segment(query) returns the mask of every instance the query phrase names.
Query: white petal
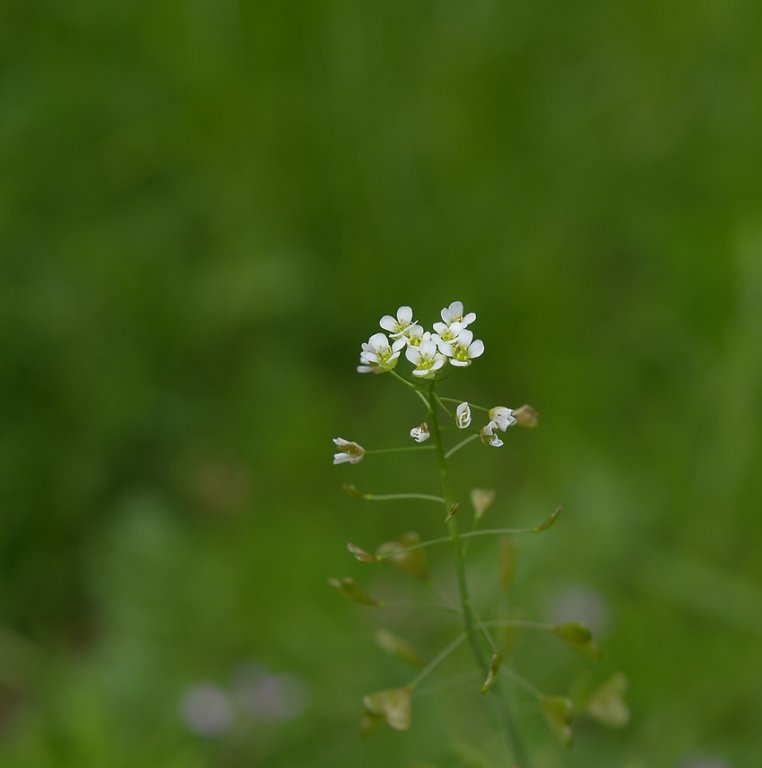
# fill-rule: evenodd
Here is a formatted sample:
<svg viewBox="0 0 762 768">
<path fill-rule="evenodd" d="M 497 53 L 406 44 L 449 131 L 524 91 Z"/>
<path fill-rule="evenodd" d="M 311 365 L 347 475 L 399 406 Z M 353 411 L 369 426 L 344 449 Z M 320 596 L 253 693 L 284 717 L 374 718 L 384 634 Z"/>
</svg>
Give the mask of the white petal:
<svg viewBox="0 0 762 768">
<path fill-rule="evenodd" d="M 351 442 L 339 437 L 337 437 L 333 439 L 334 444 L 340 447 L 344 447 L 345 446 L 350 445 Z"/>
<path fill-rule="evenodd" d="M 386 315 L 381 318 L 379 325 L 385 330 L 389 332 L 394 331 L 397 325 L 397 321 L 391 315 Z"/>
<path fill-rule="evenodd" d="M 413 312 L 411 306 L 400 306 L 397 311 L 397 319 L 401 322 L 410 323 L 412 320 Z"/>
<path fill-rule="evenodd" d="M 476 314 L 472 312 L 464 316 L 462 322 L 464 327 L 472 323 L 476 320 Z"/>
<path fill-rule="evenodd" d="M 470 345 L 473 339 L 473 332 L 467 329 L 462 329 L 458 335 L 457 340 L 458 343 L 466 347 Z"/>
<path fill-rule="evenodd" d="M 369 343 L 375 351 L 389 347 L 389 343 L 387 338 L 385 334 L 381 333 L 377 333 L 370 336 Z"/>
<path fill-rule="evenodd" d="M 467 367 L 471 364 L 470 360 L 466 361 L 460 361 L 453 358 L 450 358 L 450 364 L 456 367 Z"/>
<path fill-rule="evenodd" d="M 468 346 L 468 354 L 470 358 L 477 358 L 481 356 L 484 351 L 484 345 L 481 340 L 477 340 Z"/>
<path fill-rule="evenodd" d="M 439 342 L 438 346 L 440 353 L 444 355 L 449 358 L 453 356 L 454 352 L 452 344 L 447 342 Z"/>
<path fill-rule="evenodd" d="M 364 365 L 360 365 L 362 366 L 357 366 L 357 372 L 362 373 L 371 373 L 375 371 L 372 367 Z"/>
<path fill-rule="evenodd" d="M 392 350 L 397 353 L 403 348 L 407 345 L 407 339 L 403 338 L 396 338 L 392 345 Z"/>
<path fill-rule="evenodd" d="M 449 306 L 449 310 L 451 317 L 461 318 L 463 314 L 463 304 L 459 301 L 454 301 Z"/>
<path fill-rule="evenodd" d="M 351 460 L 350 454 L 342 452 L 343 453 L 338 453 L 334 454 L 333 459 L 333 464 L 338 464 L 345 463 Z"/>
<path fill-rule="evenodd" d="M 414 369 L 412 372 L 414 376 L 423 377 L 427 377 L 425 376 L 429 375 L 429 371 L 424 369 Z"/>
<path fill-rule="evenodd" d="M 434 331 L 438 334 L 443 334 L 447 330 L 448 326 L 445 322 L 437 322 L 433 324 Z"/>
<path fill-rule="evenodd" d="M 408 346 L 405 351 L 405 355 L 408 360 L 415 365 L 417 365 L 419 361 L 420 357 L 420 347 L 416 347 Z"/>
</svg>

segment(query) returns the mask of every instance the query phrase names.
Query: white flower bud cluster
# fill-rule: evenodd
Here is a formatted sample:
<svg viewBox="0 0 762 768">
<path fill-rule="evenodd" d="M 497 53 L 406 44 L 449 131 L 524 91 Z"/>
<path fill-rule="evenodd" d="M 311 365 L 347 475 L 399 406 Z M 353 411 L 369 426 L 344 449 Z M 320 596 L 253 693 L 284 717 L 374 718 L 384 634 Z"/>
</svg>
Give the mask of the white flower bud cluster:
<svg viewBox="0 0 762 768">
<path fill-rule="evenodd" d="M 476 313 L 465 314 L 462 302 L 456 301 L 441 310 L 442 321 L 433 324 L 433 332 L 427 331 L 413 319 L 413 309 L 407 305 L 399 307 L 395 317 L 386 314 L 380 321 L 380 327 L 388 333 L 374 333 L 362 347 L 358 372 L 383 373 L 394 370 L 404 349 L 405 358 L 413 365 L 412 375 L 421 379 L 435 379 L 448 363 L 456 367 L 466 367 L 484 352 L 484 342 L 473 338 L 473 332 L 467 327 L 476 320 Z"/>
<path fill-rule="evenodd" d="M 498 430 L 504 432 L 510 427 L 516 424 L 517 421 L 513 414 L 513 410 L 504 406 L 496 406 L 489 410 L 490 421 L 480 430 L 480 436 L 483 443 L 493 447 L 500 447 L 504 444 L 497 433 Z"/>
</svg>

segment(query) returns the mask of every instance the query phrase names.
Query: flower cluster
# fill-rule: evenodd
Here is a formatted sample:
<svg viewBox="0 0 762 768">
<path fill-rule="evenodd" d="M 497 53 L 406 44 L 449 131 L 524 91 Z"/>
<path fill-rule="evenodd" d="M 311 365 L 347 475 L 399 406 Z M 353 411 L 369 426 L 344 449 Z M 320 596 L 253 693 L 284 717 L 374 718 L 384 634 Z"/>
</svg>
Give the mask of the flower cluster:
<svg viewBox="0 0 762 768">
<path fill-rule="evenodd" d="M 473 332 L 468 328 L 476 319 L 475 312 L 465 314 L 462 302 L 456 301 L 441 310 L 441 321 L 433 324 L 433 332 L 427 331 L 413 319 L 413 309 L 407 305 L 399 307 L 395 317 L 387 314 L 380 319 L 380 327 L 388 333 L 374 333 L 362 347 L 358 372 L 365 373 L 383 373 L 391 371 L 396 367 L 403 350 L 406 358 L 413 366 L 412 374 L 419 379 L 435 379 L 448 363 L 456 367 L 466 367 L 484 352 L 483 341 L 474 338 Z"/>
</svg>

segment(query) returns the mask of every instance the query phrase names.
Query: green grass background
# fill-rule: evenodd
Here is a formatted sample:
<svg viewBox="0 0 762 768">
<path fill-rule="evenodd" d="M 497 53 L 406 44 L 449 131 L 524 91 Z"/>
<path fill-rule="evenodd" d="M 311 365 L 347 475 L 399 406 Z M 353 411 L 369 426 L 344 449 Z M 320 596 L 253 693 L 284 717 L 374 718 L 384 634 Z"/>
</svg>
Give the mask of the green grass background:
<svg viewBox="0 0 762 768">
<path fill-rule="evenodd" d="M 595 593 L 606 607 L 605 658 L 596 666 L 541 636 L 519 638 L 516 667 L 546 690 L 565 693 L 579 675 L 627 672 L 632 724 L 617 733 L 582 725 L 571 753 L 558 748 L 524 693 L 508 687 L 538 766 L 677 766 L 694 755 L 713 755 L 736 768 L 757 765 L 762 714 L 761 460 L 762 326 L 762 99 L 762 12 L 757 2 L 396 2 L 199 0 L 125 3 L 12 1 L 0 6 L 0 490 L 0 764 L 14 767 L 431 766 L 481 765 L 464 744 L 499 756 L 470 681 L 416 699 L 413 731 L 360 743 L 356 730 L 363 692 L 403 684 L 410 674 L 375 648 L 372 631 L 384 623 L 431 655 L 448 640 L 446 618 L 404 608 L 380 616 L 348 604 L 326 586 L 327 576 L 353 575 L 378 593 L 416 600 L 422 593 L 390 570 L 367 570 L 344 552 L 347 539 L 367 548 L 413 527 L 425 536 L 442 535 L 441 516 L 418 504 L 365 505 L 340 493 L 343 481 L 380 491 L 436 489 L 436 469 L 424 458 L 377 457 L 356 467 L 331 467 L 332 437 L 340 434 L 370 447 L 401 444 L 421 417 L 417 401 L 393 381 L 354 373 L 359 348 L 384 314 L 409 303 L 427 325 L 454 298 L 476 311 L 485 357 L 446 384 L 445 393 L 490 405 L 532 403 L 542 415 L 540 430 L 510 433 L 501 452 L 474 446 L 453 464 L 459 494 L 478 484 L 499 490 L 491 524 L 534 524 L 561 502 L 567 513 L 552 530 L 523 544 L 513 602 L 528 617 L 541 617 L 569 584 Z M 297 676 L 309 689 L 308 707 L 288 722 L 238 716 L 231 731 L 210 739 L 191 732 L 178 714 L 182 693 L 201 680 L 225 686 L 249 664 Z M 500 598 L 492 586 L 494 546 L 484 541 L 469 550 L 476 599 L 485 609 Z M 442 588 L 452 588 L 448 548 L 430 553 Z M 463 654 L 444 671 L 456 676 L 470 664 Z"/>
</svg>

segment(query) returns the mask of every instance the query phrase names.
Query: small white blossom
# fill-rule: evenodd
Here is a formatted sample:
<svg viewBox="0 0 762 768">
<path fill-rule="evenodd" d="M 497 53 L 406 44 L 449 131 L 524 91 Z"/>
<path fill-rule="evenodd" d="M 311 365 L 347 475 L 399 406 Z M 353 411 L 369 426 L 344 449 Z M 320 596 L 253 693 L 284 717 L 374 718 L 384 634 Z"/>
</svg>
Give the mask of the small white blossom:
<svg viewBox="0 0 762 768">
<path fill-rule="evenodd" d="M 484 351 L 484 343 L 480 340 L 473 340 L 473 332 L 467 329 L 461 331 L 455 342 L 451 343 L 439 342 L 439 351 L 450 359 L 450 364 L 457 367 L 465 367 L 470 365 L 472 360 L 482 355 Z"/>
<path fill-rule="evenodd" d="M 420 346 L 421 342 L 431 339 L 432 335 L 430 332 L 424 330 L 421 326 L 415 323 L 406 328 L 402 337 L 400 337 L 407 341 L 408 345 L 416 347 Z"/>
<path fill-rule="evenodd" d="M 410 436 L 418 443 L 422 443 L 426 441 L 430 438 L 430 431 L 428 426 L 424 421 L 421 425 L 410 430 Z"/>
<path fill-rule="evenodd" d="M 414 312 L 410 306 L 402 306 L 398 308 L 396 318 L 390 315 L 386 315 L 381 318 L 380 323 L 381 328 L 389 332 L 393 339 L 404 334 L 407 328 L 413 324 L 412 316 Z"/>
<path fill-rule="evenodd" d="M 506 431 L 508 427 L 515 425 L 517 421 L 513 414 L 513 410 L 503 406 L 497 406 L 489 410 L 489 416 L 492 421 L 496 422 L 500 430 Z"/>
<path fill-rule="evenodd" d="M 357 443 L 353 442 L 338 437 L 333 439 L 335 445 L 343 450 L 334 454 L 333 460 L 333 464 L 339 464 L 348 462 L 354 464 L 360 462 L 363 458 L 365 454 L 365 449 Z"/>
<path fill-rule="evenodd" d="M 401 350 L 405 345 L 405 339 L 397 339 L 390 345 L 389 340 L 384 333 L 376 333 L 371 336 L 368 342 L 362 344 L 361 365 L 357 367 L 358 372 L 365 373 L 369 372 L 382 373 L 389 371 L 396 367 Z"/>
<path fill-rule="evenodd" d="M 441 322 L 433 323 L 433 326 L 435 333 L 433 337 L 435 341 L 447 343 L 456 341 L 464 327 L 461 323 L 457 322 L 448 325 L 448 324 Z"/>
<path fill-rule="evenodd" d="M 480 434 L 481 439 L 484 444 L 495 447 L 500 447 L 504 444 L 497 434 L 498 426 L 496 422 L 491 420 L 481 429 Z"/>
<path fill-rule="evenodd" d="M 471 423 L 471 410 L 469 404 L 466 402 L 461 402 L 456 409 L 456 424 L 459 429 L 465 429 L 469 427 Z"/>
<path fill-rule="evenodd" d="M 451 303 L 449 307 L 441 309 L 441 316 L 445 325 L 450 326 L 455 323 L 460 324 L 461 330 L 465 328 L 476 320 L 476 314 L 472 312 L 464 315 L 464 308 L 462 302 L 456 301 Z"/>
<path fill-rule="evenodd" d="M 438 351 L 436 342 L 430 340 L 421 341 L 419 347 L 408 346 L 405 352 L 406 357 L 415 367 L 412 372 L 414 376 L 429 379 L 434 378 L 436 374 L 445 364 L 445 356 Z"/>
</svg>

